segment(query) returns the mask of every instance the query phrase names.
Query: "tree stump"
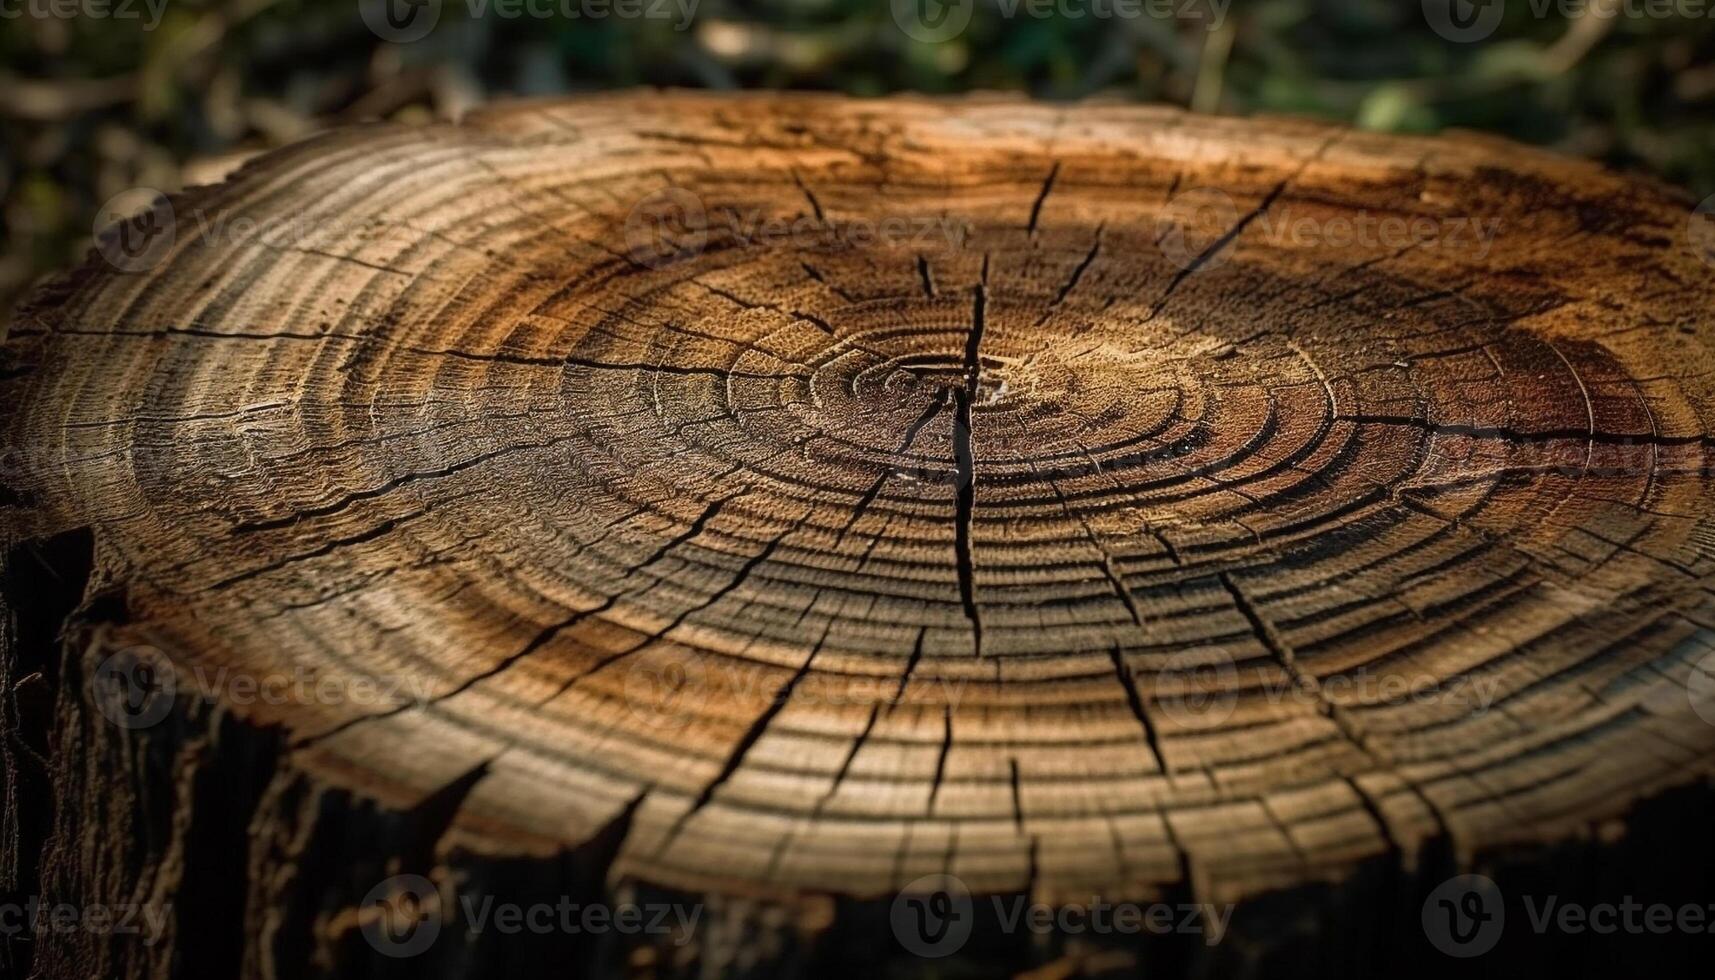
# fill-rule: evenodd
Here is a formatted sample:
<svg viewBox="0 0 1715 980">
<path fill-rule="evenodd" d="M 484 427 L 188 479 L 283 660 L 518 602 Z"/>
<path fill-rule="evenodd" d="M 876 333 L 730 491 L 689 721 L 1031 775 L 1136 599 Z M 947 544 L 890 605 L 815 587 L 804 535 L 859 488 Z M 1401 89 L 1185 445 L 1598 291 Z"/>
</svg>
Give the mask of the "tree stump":
<svg viewBox="0 0 1715 980">
<path fill-rule="evenodd" d="M 888 904 L 925 876 L 952 874 L 974 895 L 1240 902 L 1240 923 L 1272 895 L 1319 895 L 1321 950 L 1352 917 L 1417 923 L 1420 881 L 1571 841 L 1619 849 L 1646 811 L 1700 817 L 1715 744 L 1711 687 L 1715 287 L 1684 239 L 1690 205 L 1674 192 L 1496 140 L 1376 136 L 1309 122 L 1224 120 L 1136 106 L 633 94 L 492 108 L 456 126 L 348 128 L 260 158 L 222 184 L 175 195 L 26 305 L 3 349 L 8 635 L 9 888 L 84 902 L 157 901 L 171 907 L 159 943 L 56 934 L 25 952 L 42 976 L 439 975 L 543 963 L 605 971 L 869 969 L 898 955 Z M 578 895 L 609 902 L 647 894 L 703 903 L 693 937 L 499 936 L 467 928 L 468 896 Z M 418 957 L 366 943 L 410 888 L 440 938 Z M 1020 962 L 1082 956 L 1074 939 L 1011 949 Z M 1195 941 L 1180 962 L 1241 954 Z"/>
</svg>

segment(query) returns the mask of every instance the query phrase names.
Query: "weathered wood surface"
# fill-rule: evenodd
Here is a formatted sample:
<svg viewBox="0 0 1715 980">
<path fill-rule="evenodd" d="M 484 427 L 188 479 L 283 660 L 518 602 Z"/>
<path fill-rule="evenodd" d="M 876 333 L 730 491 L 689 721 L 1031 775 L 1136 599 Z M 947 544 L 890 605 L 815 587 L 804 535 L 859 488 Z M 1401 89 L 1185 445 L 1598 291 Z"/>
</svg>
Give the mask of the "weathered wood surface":
<svg viewBox="0 0 1715 980">
<path fill-rule="evenodd" d="M 200 821 L 224 827 L 229 958 L 310 960 L 350 925 L 337 911 L 385 874 L 480 860 L 509 867 L 607 844 L 581 882 L 638 881 L 697 894 L 882 898 L 922 875 L 951 870 L 977 891 L 1233 898 L 1346 877 L 1366 860 L 1409 868 L 1432 839 L 1464 861 L 1493 849 L 1611 831 L 1638 800 L 1709 778 L 1715 735 L 1686 692 L 1710 646 L 1715 388 L 1711 271 L 1682 246 L 1688 205 L 1668 191 L 1503 143 L 1378 137 L 1311 123 L 1210 120 L 1147 107 L 647 95 L 495 108 L 457 126 L 352 128 L 264 157 L 225 183 L 175 197 L 176 238 L 154 267 L 127 273 L 92 260 L 24 309 L 0 363 L 13 578 L 38 539 L 90 550 L 91 597 L 66 655 L 14 654 L 60 680 L 51 786 L 62 812 L 122 820 L 131 795 L 171 793 L 151 842 L 55 840 L 41 855 L 46 877 L 164 888 L 198 861 Z M 113 653 L 161 660 L 180 696 L 160 726 L 122 729 L 89 709 L 85 683 Z M 1443 240 L 1328 242 L 1334 218 L 1429 220 Z M 240 697 L 233 679 L 307 677 L 332 696 Z"/>
</svg>

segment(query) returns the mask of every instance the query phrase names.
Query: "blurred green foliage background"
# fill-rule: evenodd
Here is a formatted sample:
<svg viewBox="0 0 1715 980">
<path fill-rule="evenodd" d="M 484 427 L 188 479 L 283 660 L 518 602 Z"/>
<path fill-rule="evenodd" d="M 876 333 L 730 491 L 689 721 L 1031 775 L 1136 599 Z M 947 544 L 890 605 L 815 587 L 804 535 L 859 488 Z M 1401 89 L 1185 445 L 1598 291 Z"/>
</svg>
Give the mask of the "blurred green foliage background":
<svg viewBox="0 0 1715 980">
<path fill-rule="evenodd" d="M 940 44 L 914 41 L 897 27 L 886 0 L 700 0 L 683 30 L 675 20 L 515 19 L 473 14 L 468 0 L 448 0 L 430 36 L 408 44 L 384 43 L 364 25 L 355 0 L 165 0 L 158 25 L 145 31 L 148 15 L 127 19 L 31 13 L 31 0 L 0 0 L 0 228 L 0 311 L 41 274 L 74 262 L 88 245 L 97 208 L 112 195 L 139 185 L 168 190 L 217 178 L 240 157 L 331 125 L 373 117 L 415 122 L 456 115 L 486 99 L 642 85 L 836 90 L 862 95 L 1002 89 L 1060 101 L 1092 96 L 1168 102 L 1211 112 L 1301 114 L 1343 120 L 1371 129 L 1422 132 L 1458 127 L 1486 130 L 1651 173 L 1705 196 L 1715 192 L 1715 17 L 1609 16 L 1509 0 L 1499 29 L 1483 43 L 1454 44 L 1430 30 L 1420 0 L 1234 0 L 1216 28 L 1209 18 L 1002 17 L 1002 0 L 978 0 L 969 29 Z"/>
</svg>

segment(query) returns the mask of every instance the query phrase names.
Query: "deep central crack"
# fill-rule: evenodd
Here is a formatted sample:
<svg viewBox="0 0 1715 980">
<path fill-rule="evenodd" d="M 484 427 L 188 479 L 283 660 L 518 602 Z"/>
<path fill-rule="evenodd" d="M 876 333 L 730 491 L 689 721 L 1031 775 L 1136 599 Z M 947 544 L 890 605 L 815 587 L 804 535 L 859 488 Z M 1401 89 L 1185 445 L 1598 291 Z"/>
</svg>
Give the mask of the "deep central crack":
<svg viewBox="0 0 1715 980">
<path fill-rule="evenodd" d="M 971 534 L 974 508 L 975 466 L 972 424 L 972 409 L 981 381 L 980 348 L 985 321 L 988 262 L 985 256 L 981 281 L 974 291 L 971 324 L 963 359 L 964 388 L 954 390 L 955 414 L 953 446 L 956 477 L 956 503 L 955 550 L 961 600 L 972 628 L 974 654 L 982 655 L 982 625 L 975 597 L 974 572 Z"/>
</svg>

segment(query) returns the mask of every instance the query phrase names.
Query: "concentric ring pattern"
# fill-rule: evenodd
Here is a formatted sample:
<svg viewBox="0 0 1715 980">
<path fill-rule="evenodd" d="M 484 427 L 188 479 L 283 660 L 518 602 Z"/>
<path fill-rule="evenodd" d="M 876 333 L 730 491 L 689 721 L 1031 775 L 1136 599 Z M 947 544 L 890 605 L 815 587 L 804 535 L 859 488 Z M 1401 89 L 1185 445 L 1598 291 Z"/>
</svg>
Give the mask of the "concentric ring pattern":
<svg viewBox="0 0 1715 980">
<path fill-rule="evenodd" d="M 1444 834 L 1464 853 L 1618 817 L 1633 800 L 1708 772 L 1715 733 L 1693 695 L 1710 667 L 1712 279 L 1682 243 L 1687 206 L 1665 192 L 1511 146 L 1366 136 L 1309 124 L 1202 120 L 1152 108 L 656 95 L 528 105 L 449 126 L 342 131 L 259 160 L 225 183 L 174 199 L 175 240 L 154 268 L 124 273 L 93 265 L 39 296 L 7 341 L 4 389 L 22 465 L 7 481 L 26 531 L 89 525 L 129 611 L 128 635 L 167 652 L 179 676 L 258 724 L 284 724 L 304 770 L 404 807 L 484 766 L 454 826 L 467 844 L 501 849 L 571 845 L 623 818 L 625 870 L 664 884 L 877 894 L 945 869 L 977 889 L 1145 890 L 1191 877 L 1200 889 L 1298 883 Z M 231 676 L 302 679 L 286 698 L 243 697 Z"/>
</svg>

